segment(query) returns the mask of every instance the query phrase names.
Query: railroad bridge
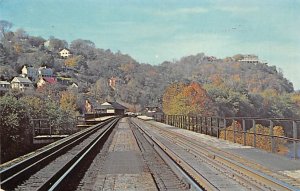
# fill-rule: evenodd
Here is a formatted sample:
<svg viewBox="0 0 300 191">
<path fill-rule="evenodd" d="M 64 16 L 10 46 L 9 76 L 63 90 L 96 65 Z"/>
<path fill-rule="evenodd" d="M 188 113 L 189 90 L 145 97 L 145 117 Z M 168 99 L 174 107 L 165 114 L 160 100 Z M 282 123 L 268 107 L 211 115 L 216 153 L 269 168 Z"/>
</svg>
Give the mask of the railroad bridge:
<svg viewBox="0 0 300 191">
<path fill-rule="evenodd" d="M 5 190 L 140 190 L 238 190 L 300 190 L 299 129 L 299 120 L 291 119 L 230 118 L 226 118 L 195 116 L 166 116 L 157 121 L 142 117 L 96 116 L 89 118 L 90 125 L 80 126 L 80 131 L 52 143 L 34 152 L 3 164 L 0 166 L 1 180 L 1 188 Z M 285 127 L 288 131 L 284 135 L 275 133 L 276 127 Z M 285 153 L 278 153 L 283 147 L 287 149 Z M 261 127 L 267 127 L 262 131 Z M 265 146 L 265 150 L 259 148 Z"/>
</svg>

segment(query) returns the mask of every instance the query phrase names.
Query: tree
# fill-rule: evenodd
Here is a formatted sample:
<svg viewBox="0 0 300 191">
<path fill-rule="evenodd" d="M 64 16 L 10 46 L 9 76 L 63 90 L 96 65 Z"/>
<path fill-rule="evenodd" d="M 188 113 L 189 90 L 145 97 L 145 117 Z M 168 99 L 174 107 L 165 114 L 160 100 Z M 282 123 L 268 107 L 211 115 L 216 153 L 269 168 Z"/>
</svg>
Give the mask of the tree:
<svg viewBox="0 0 300 191">
<path fill-rule="evenodd" d="M 57 39 L 53 37 L 50 37 L 49 42 L 49 48 L 48 46 L 49 50 L 50 50 L 54 52 L 58 52 L 61 49 L 66 48 L 68 47 L 68 43 L 64 40 Z"/>
<path fill-rule="evenodd" d="M 111 89 L 108 85 L 108 80 L 104 78 L 101 78 L 97 80 L 95 84 L 91 87 L 91 93 L 93 97 L 97 100 L 102 101 L 104 101 L 109 97 Z"/>
<path fill-rule="evenodd" d="M 30 118 L 27 111 L 26 105 L 21 101 L 19 101 L 15 98 L 11 96 L 0 97 L 0 124 L 1 138 L 2 152 L 1 154 L 4 161 L 10 160 L 20 154 L 24 154 L 30 150 L 31 143 L 32 139 L 32 135 L 31 130 L 29 123 Z"/>
<path fill-rule="evenodd" d="M 163 111 L 168 114 L 185 115 L 194 115 L 198 114 L 203 115 L 211 115 L 217 112 L 216 111 L 215 108 L 206 92 L 201 86 L 201 85 L 195 82 L 191 82 L 193 83 L 187 84 L 179 83 L 169 86 L 166 90 L 163 96 Z"/>
<path fill-rule="evenodd" d="M 31 46 L 35 47 L 39 47 L 44 45 L 44 43 L 46 40 L 44 38 L 40 37 L 29 36 L 29 39 L 28 40 L 31 45 Z"/>
<path fill-rule="evenodd" d="M 9 32 L 12 26 L 12 23 L 9 22 L 4 20 L 0 20 L 0 38 L 4 37 L 5 38 L 7 32 Z"/>
<path fill-rule="evenodd" d="M 62 109 L 63 110 L 70 114 L 75 115 L 76 109 L 76 100 L 77 100 L 75 95 L 67 91 L 65 91 L 61 93 L 60 100 L 60 106 Z"/>
<path fill-rule="evenodd" d="M 64 63 L 66 65 L 64 66 L 71 67 L 78 67 L 80 65 L 84 65 L 82 56 L 74 56 L 67 58 Z"/>
<path fill-rule="evenodd" d="M 70 49 L 72 53 L 77 55 L 81 55 L 88 59 L 94 59 L 95 57 L 95 45 L 92 41 L 88 40 L 77 39 L 77 40 L 72 41 L 70 45 Z"/>
</svg>

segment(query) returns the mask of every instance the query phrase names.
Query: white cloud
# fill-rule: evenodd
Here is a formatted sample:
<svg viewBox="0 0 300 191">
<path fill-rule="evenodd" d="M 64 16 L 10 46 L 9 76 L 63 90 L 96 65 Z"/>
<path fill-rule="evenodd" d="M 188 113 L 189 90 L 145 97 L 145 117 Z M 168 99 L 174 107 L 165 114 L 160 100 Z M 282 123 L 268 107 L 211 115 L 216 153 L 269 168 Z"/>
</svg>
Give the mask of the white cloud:
<svg viewBox="0 0 300 191">
<path fill-rule="evenodd" d="M 225 11 L 223 12 L 239 13 L 246 13 L 255 12 L 259 10 L 259 8 L 257 7 L 251 6 L 253 7 L 241 6 L 219 6 L 215 7 L 216 10 Z"/>
<path fill-rule="evenodd" d="M 209 10 L 209 9 L 201 7 L 191 7 L 187 8 L 178 8 L 173 10 L 169 10 L 159 11 L 154 12 L 154 14 L 161 16 L 172 16 L 181 15 L 198 14 L 203 14 L 208 12 Z"/>
</svg>

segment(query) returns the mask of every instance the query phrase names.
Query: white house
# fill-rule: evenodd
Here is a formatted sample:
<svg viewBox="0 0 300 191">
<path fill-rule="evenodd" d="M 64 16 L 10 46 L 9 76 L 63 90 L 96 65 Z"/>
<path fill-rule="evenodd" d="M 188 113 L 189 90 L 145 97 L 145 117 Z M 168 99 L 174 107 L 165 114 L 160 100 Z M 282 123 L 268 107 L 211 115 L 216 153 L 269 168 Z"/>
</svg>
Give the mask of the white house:
<svg viewBox="0 0 300 191">
<path fill-rule="evenodd" d="M 59 53 L 62 58 L 68 58 L 71 54 L 69 50 L 65 48 L 63 49 L 62 49 Z"/>
<path fill-rule="evenodd" d="M 30 90 L 32 90 L 34 87 L 32 81 L 31 82 L 28 78 L 20 77 L 14 77 L 12 81 L 11 80 L 11 85 L 12 89 L 17 89 L 21 91 Z"/>
<path fill-rule="evenodd" d="M 244 55 L 244 58 L 240 60 L 239 61 L 243 63 L 251 63 L 256 64 L 260 62 L 258 58 L 258 56 L 254 55 Z"/>
</svg>

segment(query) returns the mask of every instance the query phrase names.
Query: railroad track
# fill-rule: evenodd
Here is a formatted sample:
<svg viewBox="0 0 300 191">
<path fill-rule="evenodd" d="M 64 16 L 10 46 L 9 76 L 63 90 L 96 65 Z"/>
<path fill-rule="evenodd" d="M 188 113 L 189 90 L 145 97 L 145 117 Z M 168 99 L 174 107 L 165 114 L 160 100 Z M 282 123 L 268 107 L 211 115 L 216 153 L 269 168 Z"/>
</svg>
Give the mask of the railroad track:
<svg viewBox="0 0 300 191">
<path fill-rule="evenodd" d="M 235 189 L 228 184 L 227 186 L 221 186 L 216 183 L 225 177 L 229 177 L 234 182 L 239 185 L 240 190 L 299 190 L 298 183 L 292 179 L 288 179 L 283 175 L 279 175 L 266 169 L 261 169 L 256 165 L 240 158 L 233 158 L 227 153 L 205 144 L 187 136 L 147 123 L 147 125 L 136 119 L 132 122 L 136 125 L 159 147 L 180 166 L 183 171 L 198 185 L 206 190 L 233 190 Z M 181 152 L 187 153 L 193 160 L 188 161 L 177 154 Z M 209 168 L 215 172 L 216 174 L 211 175 L 205 171 L 199 169 Z M 223 177 L 218 180 L 218 176 Z M 172 147 L 172 145 L 176 145 L 176 147 Z M 164 140 L 168 140 L 165 143 Z"/>
<path fill-rule="evenodd" d="M 1 187 L 5 190 L 57 190 L 64 182 L 64 180 L 69 179 L 71 174 L 87 159 L 92 151 L 100 144 L 103 139 L 107 137 L 120 118 L 112 118 L 100 123 L 73 135 L 63 140 L 49 148 L 37 154 L 27 158 L 0 171 L 1 179 Z"/>
<path fill-rule="evenodd" d="M 80 185 L 75 189 L 79 191 L 88 190 L 152 190 L 183 190 L 189 190 L 186 184 L 178 178 L 172 170 L 152 147 L 152 146 L 144 137 L 136 127 L 130 124 L 127 118 L 122 118 L 112 133 L 104 144 L 102 149 L 92 162 L 84 174 L 84 176 L 80 181 Z"/>
</svg>

